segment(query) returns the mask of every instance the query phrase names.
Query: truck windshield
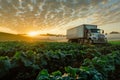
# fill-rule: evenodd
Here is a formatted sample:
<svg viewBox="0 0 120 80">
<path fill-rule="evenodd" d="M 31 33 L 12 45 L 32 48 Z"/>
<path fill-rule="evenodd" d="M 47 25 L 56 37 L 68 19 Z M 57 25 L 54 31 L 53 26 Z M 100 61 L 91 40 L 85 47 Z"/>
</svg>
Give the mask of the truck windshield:
<svg viewBox="0 0 120 80">
<path fill-rule="evenodd" d="M 93 33 L 100 33 L 100 29 L 91 29 L 90 31 Z"/>
</svg>

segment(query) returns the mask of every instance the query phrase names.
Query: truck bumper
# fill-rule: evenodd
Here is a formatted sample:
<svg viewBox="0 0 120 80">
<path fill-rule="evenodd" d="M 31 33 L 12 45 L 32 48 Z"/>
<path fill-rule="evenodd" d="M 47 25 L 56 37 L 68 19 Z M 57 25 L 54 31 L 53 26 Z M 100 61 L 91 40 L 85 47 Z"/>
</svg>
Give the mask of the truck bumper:
<svg viewBox="0 0 120 80">
<path fill-rule="evenodd" d="M 102 44 L 107 43 L 107 39 L 102 39 L 104 40 L 93 40 L 93 43 L 104 43 Z"/>
</svg>

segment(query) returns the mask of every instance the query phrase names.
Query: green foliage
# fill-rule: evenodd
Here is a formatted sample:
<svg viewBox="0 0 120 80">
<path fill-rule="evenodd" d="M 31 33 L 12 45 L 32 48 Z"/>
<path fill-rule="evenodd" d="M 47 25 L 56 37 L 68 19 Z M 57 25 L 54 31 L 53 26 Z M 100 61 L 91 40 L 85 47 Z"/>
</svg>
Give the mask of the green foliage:
<svg viewBox="0 0 120 80">
<path fill-rule="evenodd" d="M 119 40 L 117 41 L 109 41 L 110 44 L 116 45 L 120 45 L 120 41 Z"/>
<path fill-rule="evenodd" d="M 4 76 L 8 73 L 10 68 L 11 68 L 11 64 L 9 58 L 7 56 L 3 57 L 1 55 L 0 60 L 0 78 Z"/>
<path fill-rule="evenodd" d="M 15 52 L 17 53 L 13 56 L 13 60 L 17 61 L 16 62 L 16 64 L 23 65 L 26 67 L 32 67 L 34 69 L 39 69 L 39 66 L 36 64 L 34 63 L 36 62 L 35 59 L 35 53 L 31 51 L 27 51 L 26 53 L 22 52 Z M 14 66 L 15 66 L 15 65 L 14 64 Z"/>
<path fill-rule="evenodd" d="M 77 68 L 73 68 L 69 66 L 67 67 L 65 67 L 65 71 L 67 72 L 70 77 L 76 78 L 77 74 L 76 73 L 80 70 Z"/>
<path fill-rule="evenodd" d="M 56 71 L 51 73 L 53 74 L 51 75 L 56 76 L 62 76 L 62 73 L 60 71 Z"/>
<path fill-rule="evenodd" d="M 82 45 L 74 43 L 68 43 L 48 42 L 38 42 L 34 43 L 20 42 L 0 42 L 0 80 L 6 80 L 10 79 L 17 80 L 35 80 L 33 79 L 40 80 L 115 80 L 115 79 L 118 80 L 120 77 L 119 78 L 120 68 L 119 70 L 120 64 L 120 45 L 114 45 L 110 44 L 104 45 Z M 112 77 L 111 79 L 111 76 L 115 78 L 113 79 Z M 115 75 L 117 75 L 116 76 L 112 76 Z M 7 76 L 9 77 L 4 77 Z"/>
<path fill-rule="evenodd" d="M 48 71 L 45 69 L 44 69 L 41 71 L 40 72 L 37 77 L 36 80 L 50 80 Z"/>
<path fill-rule="evenodd" d="M 105 80 L 100 72 L 98 72 L 95 68 L 91 68 L 86 66 L 81 66 L 80 69 L 79 79 L 86 80 L 90 80 L 88 79 L 93 80 Z"/>
</svg>

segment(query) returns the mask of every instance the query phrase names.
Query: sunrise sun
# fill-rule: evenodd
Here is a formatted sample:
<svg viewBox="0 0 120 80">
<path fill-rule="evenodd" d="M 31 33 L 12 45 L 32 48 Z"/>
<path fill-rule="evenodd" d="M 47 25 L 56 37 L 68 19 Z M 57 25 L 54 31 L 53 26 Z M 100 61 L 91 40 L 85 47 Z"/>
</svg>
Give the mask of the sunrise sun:
<svg viewBox="0 0 120 80">
<path fill-rule="evenodd" d="M 37 32 L 29 32 L 27 35 L 31 37 L 35 37 L 36 36 L 40 34 Z"/>
</svg>

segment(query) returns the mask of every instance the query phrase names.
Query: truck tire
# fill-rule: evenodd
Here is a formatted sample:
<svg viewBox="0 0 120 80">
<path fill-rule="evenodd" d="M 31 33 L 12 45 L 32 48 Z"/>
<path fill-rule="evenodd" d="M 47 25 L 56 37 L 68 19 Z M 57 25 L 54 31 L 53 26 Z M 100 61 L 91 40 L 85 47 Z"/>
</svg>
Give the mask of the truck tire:
<svg viewBox="0 0 120 80">
<path fill-rule="evenodd" d="M 84 39 L 78 39 L 78 43 L 83 44 L 84 44 Z"/>
<path fill-rule="evenodd" d="M 105 39 L 105 43 L 108 43 L 108 41 L 109 40 Z"/>
<path fill-rule="evenodd" d="M 69 43 L 73 42 L 71 41 L 73 40 L 68 40 Z"/>
<path fill-rule="evenodd" d="M 78 39 L 73 39 L 75 40 L 71 40 L 73 41 L 71 42 L 78 43 Z"/>
<path fill-rule="evenodd" d="M 68 40 L 68 42 L 73 43 L 77 43 L 77 39 L 72 39 Z"/>
<path fill-rule="evenodd" d="M 93 40 L 89 39 L 88 43 L 91 44 L 93 44 Z"/>
</svg>

